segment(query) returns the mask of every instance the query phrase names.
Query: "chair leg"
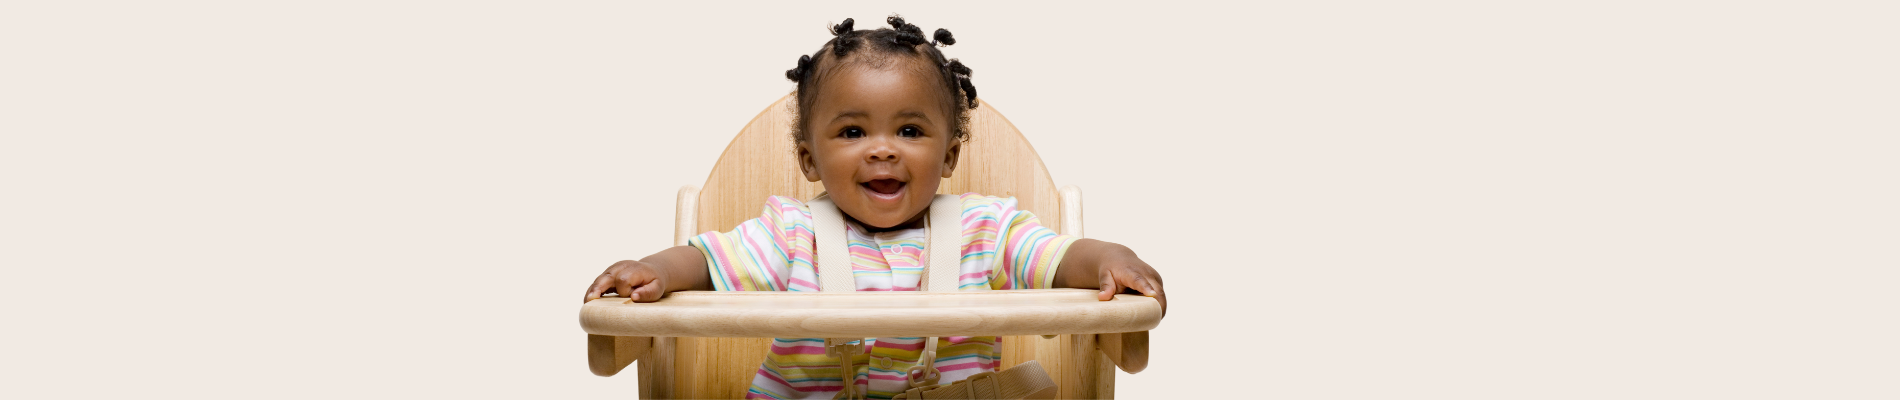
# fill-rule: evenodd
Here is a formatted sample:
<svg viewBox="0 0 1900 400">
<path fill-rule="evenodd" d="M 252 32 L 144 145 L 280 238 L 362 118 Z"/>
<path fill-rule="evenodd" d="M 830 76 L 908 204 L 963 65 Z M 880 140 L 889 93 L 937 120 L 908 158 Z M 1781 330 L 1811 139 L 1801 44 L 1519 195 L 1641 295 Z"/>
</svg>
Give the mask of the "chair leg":
<svg viewBox="0 0 1900 400">
<path fill-rule="evenodd" d="M 1147 331 L 1140 332 L 1106 333 L 1096 335 L 1097 346 L 1100 350 L 1109 360 L 1123 371 L 1132 374 L 1140 372 L 1147 366 L 1148 356 L 1149 335 Z"/>
<path fill-rule="evenodd" d="M 667 337 L 652 338 L 652 348 L 642 357 L 638 361 L 638 388 L 640 399 L 668 399 L 675 398 L 672 385 L 674 381 L 674 356 L 677 338 Z"/>
<path fill-rule="evenodd" d="M 1097 348 L 1094 334 L 1073 335 L 1057 335 L 1053 338 L 1041 338 L 1034 336 L 1025 336 L 1036 341 L 1037 359 L 1043 363 L 1045 370 L 1061 390 L 1057 398 L 1070 399 L 1108 399 L 1114 396 L 1115 367 Z"/>
<path fill-rule="evenodd" d="M 652 337 L 590 335 L 588 337 L 588 353 L 590 370 L 597 376 L 613 376 L 647 352 L 652 345 Z"/>
</svg>

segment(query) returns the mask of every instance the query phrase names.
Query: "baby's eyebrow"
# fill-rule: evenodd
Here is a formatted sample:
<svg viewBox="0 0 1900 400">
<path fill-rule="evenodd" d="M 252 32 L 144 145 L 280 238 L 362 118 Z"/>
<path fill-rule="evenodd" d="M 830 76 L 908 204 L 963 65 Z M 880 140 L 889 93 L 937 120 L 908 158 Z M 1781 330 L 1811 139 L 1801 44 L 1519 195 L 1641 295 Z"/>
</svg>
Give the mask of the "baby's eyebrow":
<svg viewBox="0 0 1900 400">
<path fill-rule="evenodd" d="M 854 117 L 859 118 L 863 118 L 868 117 L 868 113 L 863 111 L 851 110 L 847 110 L 839 113 L 831 122 L 834 123 L 841 120 Z"/>
<path fill-rule="evenodd" d="M 903 111 L 896 114 L 897 117 L 908 117 L 920 119 L 926 122 L 931 122 L 931 121 L 927 114 L 917 111 Z"/>
<path fill-rule="evenodd" d="M 830 122 L 834 123 L 849 118 L 869 118 L 869 112 L 854 110 L 846 110 L 841 112 Z M 911 118 L 920 119 L 926 122 L 932 122 L 926 113 L 918 111 L 900 111 L 894 115 L 898 118 Z"/>
</svg>

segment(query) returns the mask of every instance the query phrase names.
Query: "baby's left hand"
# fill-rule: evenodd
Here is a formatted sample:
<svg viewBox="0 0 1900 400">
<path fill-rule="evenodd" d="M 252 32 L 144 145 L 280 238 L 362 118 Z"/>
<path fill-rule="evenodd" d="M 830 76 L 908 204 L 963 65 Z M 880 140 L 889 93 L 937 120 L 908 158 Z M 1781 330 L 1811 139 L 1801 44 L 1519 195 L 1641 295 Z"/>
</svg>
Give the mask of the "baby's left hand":
<svg viewBox="0 0 1900 400">
<path fill-rule="evenodd" d="M 1157 299 L 1165 316 L 1167 304 L 1161 276 L 1150 266 L 1139 258 L 1131 251 L 1123 251 L 1113 251 L 1105 253 L 1100 260 L 1099 271 L 1100 292 L 1097 294 L 1100 300 L 1110 300 L 1114 294 L 1121 293 L 1126 290 Z"/>
<path fill-rule="evenodd" d="M 1073 243 L 1059 265 L 1053 286 L 1061 288 L 1099 288 L 1098 300 L 1105 301 L 1111 300 L 1117 293 L 1134 293 L 1156 298 L 1165 316 L 1167 304 L 1161 277 L 1156 271 L 1126 246 L 1093 239 L 1080 239 Z"/>
</svg>

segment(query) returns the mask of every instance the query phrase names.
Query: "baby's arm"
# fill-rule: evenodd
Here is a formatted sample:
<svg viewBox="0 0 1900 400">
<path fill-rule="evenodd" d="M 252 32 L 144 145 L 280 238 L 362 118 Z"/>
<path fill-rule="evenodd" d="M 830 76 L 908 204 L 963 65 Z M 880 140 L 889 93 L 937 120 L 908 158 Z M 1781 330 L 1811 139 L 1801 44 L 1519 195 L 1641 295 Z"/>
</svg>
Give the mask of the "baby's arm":
<svg viewBox="0 0 1900 400">
<path fill-rule="evenodd" d="M 625 260 L 615 263 L 606 269 L 587 290 L 584 302 L 594 300 L 609 292 L 616 293 L 625 298 L 632 298 L 637 302 L 650 302 L 660 300 L 666 293 L 684 290 L 712 290 L 713 286 L 704 256 L 699 249 L 691 246 L 676 246 L 637 261 Z"/>
<path fill-rule="evenodd" d="M 1090 239 L 1080 239 L 1071 245 L 1058 265 L 1053 286 L 1061 288 L 1076 288 L 1099 289 L 1098 299 L 1106 301 L 1126 289 L 1157 299 L 1165 315 L 1167 305 L 1161 277 L 1153 268 L 1138 258 L 1132 250 L 1119 244 Z"/>
</svg>

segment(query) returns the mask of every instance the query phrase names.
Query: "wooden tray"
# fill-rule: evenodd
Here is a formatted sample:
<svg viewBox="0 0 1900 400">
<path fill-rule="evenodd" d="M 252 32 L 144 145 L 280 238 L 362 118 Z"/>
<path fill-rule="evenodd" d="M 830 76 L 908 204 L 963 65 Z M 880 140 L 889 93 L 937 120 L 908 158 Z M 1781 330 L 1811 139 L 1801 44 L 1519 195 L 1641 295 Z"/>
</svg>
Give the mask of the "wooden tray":
<svg viewBox="0 0 1900 400">
<path fill-rule="evenodd" d="M 1111 301 L 1098 301 L 1096 291 L 1085 289 L 1047 289 L 942 293 L 930 292 L 864 292 L 836 293 L 742 292 L 685 291 L 672 293 L 656 303 L 633 303 L 626 299 L 611 297 L 588 302 L 581 310 L 581 325 L 588 334 L 610 336 L 770 338 L 827 338 L 1042 335 L 1138 332 L 1154 329 L 1162 318 L 1158 301 L 1140 295 L 1118 295 Z"/>
</svg>

